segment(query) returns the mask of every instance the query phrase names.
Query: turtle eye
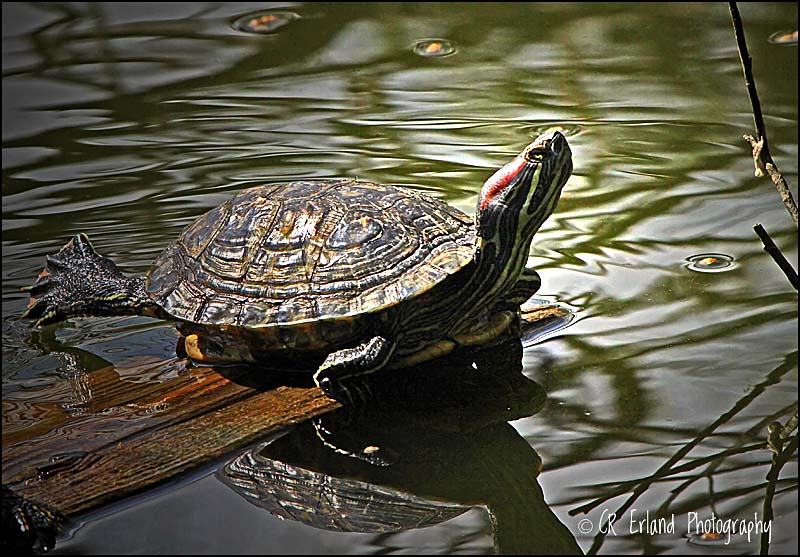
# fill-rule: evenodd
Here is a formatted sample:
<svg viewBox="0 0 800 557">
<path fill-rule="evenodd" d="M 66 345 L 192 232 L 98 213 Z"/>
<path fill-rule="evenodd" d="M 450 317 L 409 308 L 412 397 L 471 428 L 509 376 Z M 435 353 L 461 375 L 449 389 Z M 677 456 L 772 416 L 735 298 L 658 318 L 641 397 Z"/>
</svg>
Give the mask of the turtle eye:
<svg viewBox="0 0 800 557">
<path fill-rule="evenodd" d="M 543 147 L 538 146 L 532 148 L 525 153 L 525 158 L 530 161 L 537 162 L 541 161 L 545 157 L 546 149 Z"/>
</svg>

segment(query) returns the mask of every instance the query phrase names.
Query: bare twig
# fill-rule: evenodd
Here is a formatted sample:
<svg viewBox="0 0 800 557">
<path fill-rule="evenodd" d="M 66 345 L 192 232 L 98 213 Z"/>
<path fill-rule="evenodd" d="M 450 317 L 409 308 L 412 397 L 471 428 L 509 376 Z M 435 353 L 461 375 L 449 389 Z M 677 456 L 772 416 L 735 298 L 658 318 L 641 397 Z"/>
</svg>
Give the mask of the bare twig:
<svg viewBox="0 0 800 557">
<path fill-rule="evenodd" d="M 798 436 L 791 437 L 788 444 L 784 448 L 783 444 L 787 439 L 782 436 L 786 428 L 778 421 L 771 423 L 769 429 L 768 445 L 773 452 L 772 464 L 766 477 L 767 486 L 763 509 L 763 521 L 768 524 L 774 519 L 772 504 L 775 493 L 781 469 L 798 449 Z M 769 555 L 769 532 L 763 532 L 760 539 L 760 555 Z"/>
<path fill-rule="evenodd" d="M 723 457 L 714 459 L 707 463 L 706 469 L 701 473 L 689 478 L 676 488 L 672 489 L 669 496 L 662 504 L 656 512 L 656 516 L 666 516 L 667 511 L 676 499 L 687 489 L 698 480 L 705 478 L 712 484 L 716 472 L 725 461 L 727 455 Z M 793 409 L 795 410 L 795 414 L 791 417 L 787 423 L 787 429 L 792 424 L 792 420 L 796 420 L 797 404 L 793 403 L 781 409 L 769 416 L 764 417 L 742 433 L 738 443 L 730 450 L 742 449 L 743 440 L 748 440 L 763 430 L 766 426 Z M 789 432 L 781 436 L 787 439 L 793 430 L 788 430 Z"/>
<path fill-rule="evenodd" d="M 780 436 L 784 439 L 788 439 L 788 438 L 798 427 L 798 410 L 796 407 L 793 416 L 787 421 Z"/>
<path fill-rule="evenodd" d="M 680 448 L 645 481 L 635 486 L 627 500 L 612 514 L 617 517 L 621 517 L 649 487 L 653 483 L 669 475 L 671 470 L 691 451 L 709 437 L 721 426 L 727 423 L 734 417 L 749 406 L 751 402 L 771 386 L 779 382 L 782 376 L 795 368 L 795 364 L 790 361 L 785 361 L 770 372 L 764 380 L 752 388 L 745 396 L 741 398 L 725 413 L 705 428 L 691 441 Z M 602 545 L 609 530 L 607 517 L 606 521 L 595 536 L 593 544 L 588 553 L 596 554 Z M 587 513 L 603 502 L 594 501 L 588 504 L 568 511 L 571 516 L 581 513 Z M 763 442 L 754 446 L 754 448 L 767 446 Z M 692 468 L 692 463 L 686 463 L 686 468 Z"/>
<path fill-rule="evenodd" d="M 779 194 L 783 203 L 796 225 L 798 224 L 798 209 L 788 185 L 785 179 L 771 158 L 764 157 L 764 146 L 767 143 L 763 140 L 758 140 L 750 135 L 744 135 L 743 137 L 750 145 L 752 149 L 754 162 L 756 166 L 756 176 L 763 176 L 765 171 L 769 175 Z"/>
<path fill-rule="evenodd" d="M 774 242 L 761 224 L 755 224 L 754 229 L 764 245 L 764 251 L 768 253 L 785 274 L 790 282 L 797 291 L 798 289 L 798 274 Z"/>
<path fill-rule="evenodd" d="M 748 51 L 741 18 L 735 2 L 729 2 L 729 6 L 746 85 L 752 108 L 757 137 L 747 135 L 743 136 L 751 147 L 756 176 L 769 175 L 794 223 L 798 227 L 798 209 L 787 183 L 771 156 L 762 112 L 752 71 L 752 60 Z M 772 503 L 781 469 L 798 448 L 798 439 L 796 434 L 784 449 L 784 443 L 797 425 L 796 412 L 785 426 L 778 422 L 772 422 L 768 428 L 769 433 L 767 445 L 773 452 L 772 464 L 766 477 L 767 486 L 763 508 L 763 521 L 771 524 L 773 517 Z M 798 289 L 798 275 L 761 224 L 755 224 L 754 230 L 762 241 L 765 250 L 779 266 L 797 291 Z M 768 555 L 770 532 L 763 532 L 760 539 L 760 555 Z"/>
<path fill-rule="evenodd" d="M 756 138 L 748 135 L 743 137 L 750 145 L 752 149 L 756 177 L 768 174 L 779 193 L 785 206 L 797 227 L 798 223 L 798 209 L 787 183 L 771 156 L 761 107 L 752 70 L 752 60 L 748 51 L 742 22 L 736 2 L 729 2 L 729 6 L 747 90 L 751 102 L 756 130 Z"/>
</svg>

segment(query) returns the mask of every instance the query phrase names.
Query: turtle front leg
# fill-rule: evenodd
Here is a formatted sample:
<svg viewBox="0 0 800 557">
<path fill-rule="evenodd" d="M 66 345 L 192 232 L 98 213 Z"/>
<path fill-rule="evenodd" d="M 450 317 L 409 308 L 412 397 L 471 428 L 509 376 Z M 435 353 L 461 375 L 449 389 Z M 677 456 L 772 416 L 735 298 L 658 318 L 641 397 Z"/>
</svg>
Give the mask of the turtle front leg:
<svg viewBox="0 0 800 557">
<path fill-rule="evenodd" d="M 314 376 L 315 383 L 324 391 L 326 395 L 341 402 L 353 403 L 355 400 L 368 398 L 369 390 L 365 383 L 357 379 L 361 377 L 379 370 L 387 364 L 395 352 L 396 344 L 380 336 L 376 336 L 371 339 L 353 348 L 344 349 L 331 353 L 320 366 Z"/>
</svg>

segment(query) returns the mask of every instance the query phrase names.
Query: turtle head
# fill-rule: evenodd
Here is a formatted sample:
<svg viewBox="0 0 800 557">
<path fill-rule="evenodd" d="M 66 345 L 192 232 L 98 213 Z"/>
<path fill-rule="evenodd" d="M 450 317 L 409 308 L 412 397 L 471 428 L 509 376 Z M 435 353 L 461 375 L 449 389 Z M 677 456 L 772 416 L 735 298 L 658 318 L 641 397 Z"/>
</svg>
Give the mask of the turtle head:
<svg viewBox="0 0 800 557">
<path fill-rule="evenodd" d="M 553 211 L 557 203 L 562 189 L 572 171 L 572 158 L 570 148 L 564 135 L 558 131 L 551 131 L 541 135 L 524 149 L 516 158 L 493 174 L 485 183 L 481 191 L 477 211 L 477 226 L 479 235 L 483 241 L 495 243 L 495 249 L 501 252 L 508 250 L 524 250 L 526 259 L 529 244 L 534 234 Z"/>
</svg>

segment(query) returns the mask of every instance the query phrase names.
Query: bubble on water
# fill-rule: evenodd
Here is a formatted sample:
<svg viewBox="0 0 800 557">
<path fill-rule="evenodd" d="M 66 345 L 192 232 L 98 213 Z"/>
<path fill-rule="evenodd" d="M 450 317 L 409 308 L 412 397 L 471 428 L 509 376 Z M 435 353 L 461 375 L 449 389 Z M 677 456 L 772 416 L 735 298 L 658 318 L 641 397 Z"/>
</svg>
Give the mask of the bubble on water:
<svg viewBox="0 0 800 557">
<path fill-rule="evenodd" d="M 711 547 L 715 547 L 733 549 L 744 546 L 747 540 L 745 535 L 743 540 L 740 536 L 733 533 L 729 534 L 723 530 L 723 531 L 690 532 L 685 535 L 688 542 L 695 545 Z"/>
<path fill-rule="evenodd" d="M 442 57 L 451 55 L 456 52 L 455 46 L 449 41 L 445 39 L 423 39 L 412 44 L 412 49 L 415 54 L 425 57 Z"/>
<path fill-rule="evenodd" d="M 542 297 L 537 297 L 528 299 L 521 307 L 521 317 L 526 323 L 523 329 L 521 338 L 524 346 L 528 347 L 542 342 L 573 323 L 578 312 L 579 308 L 571 306 L 562 301 L 557 301 Z"/>
<path fill-rule="evenodd" d="M 729 270 L 735 267 L 735 262 L 733 257 L 724 254 L 714 253 L 709 254 L 699 254 L 687 258 L 688 263 L 687 268 L 694 271 L 710 273 L 721 272 Z"/>
<path fill-rule="evenodd" d="M 768 39 L 768 42 L 772 44 L 783 45 L 794 45 L 798 44 L 798 30 L 792 31 L 781 31 L 771 34 Z"/>
<path fill-rule="evenodd" d="M 298 14 L 291 12 L 261 12 L 242 16 L 235 20 L 232 26 L 236 30 L 249 33 L 260 34 L 271 34 L 284 27 L 294 20 L 300 17 Z"/>
</svg>

